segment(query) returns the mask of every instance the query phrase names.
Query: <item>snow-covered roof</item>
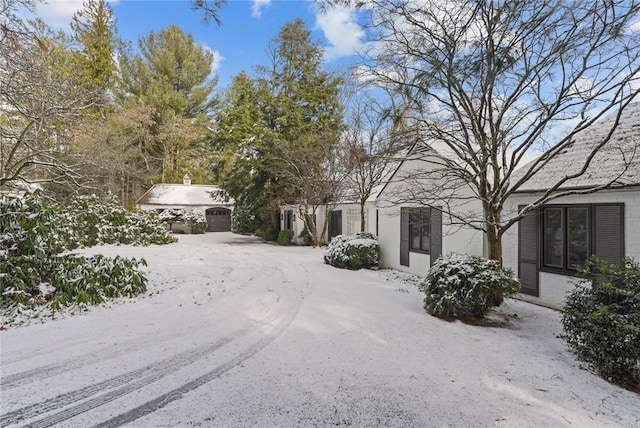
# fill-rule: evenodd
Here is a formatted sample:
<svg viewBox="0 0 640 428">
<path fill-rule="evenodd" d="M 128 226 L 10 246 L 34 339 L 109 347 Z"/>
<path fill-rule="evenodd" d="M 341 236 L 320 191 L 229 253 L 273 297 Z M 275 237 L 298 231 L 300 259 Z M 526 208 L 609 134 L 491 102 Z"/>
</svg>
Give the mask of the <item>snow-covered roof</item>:
<svg viewBox="0 0 640 428">
<path fill-rule="evenodd" d="M 616 183 L 622 186 L 635 185 L 640 185 L 640 127 L 640 103 L 634 103 L 627 106 L 621 114 L 619 123 L 610 140 L 595 156 L 586 172 L 579 177 L 567 181 L 562 187 L 563 189 L 582 188 L 606 184 L 618 175 L 622 174 Z M 615 122 L 617 113 L 608 116 L 577 135 L 571 148 L 552 159 L 517 191 L 527 192 L 548 189 L 568 175 L 578 172 L 591 152 L 606 136 Z M 512 183 L 524 174 L 535 160 L 516 170 L 512 179 Z M 628 162 L 628 166 L 625 172 L 625 166 Z"/>
<path fill-rule="evenodd" d="M 155 184 L 142 196 L 135 202 L 139 205 L 169 205 L 192 206 L 196 206 L 233 205 L 233 200 L 226 201 L 219 193 L 221 190 L 218 186 L 210 185 L 195 185 L 173 184 Z"/>
</svg>

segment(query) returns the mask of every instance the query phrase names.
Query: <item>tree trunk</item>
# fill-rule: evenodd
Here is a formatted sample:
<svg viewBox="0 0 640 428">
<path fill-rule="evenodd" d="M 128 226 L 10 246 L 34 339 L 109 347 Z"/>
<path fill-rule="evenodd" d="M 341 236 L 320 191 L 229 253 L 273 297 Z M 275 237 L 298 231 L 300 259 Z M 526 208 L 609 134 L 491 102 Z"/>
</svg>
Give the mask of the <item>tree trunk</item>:
<svg viewBox="0 0 640 428">
<path fill-rule="evenodd" d="M 491 233 L 487 233 L 488 253 L 488 259 L 495 260 L 499 262 L 500 266 L 502 266 L 502 247 L 501 236 L 498 236 L 494 228 Z"/>
<path fill-rule="evenodd" d="M 367 201 L 361 200 L 360 203 L 360 217 L 361 223 L 360 228 L 360 232 L 365 232 L 366 228 L 365 230 L 365 202 Z"/>
<path fill-rule="evenodd" d="M 497 225 L 499 224 L 501 213 L 498 211 L 492 211 L 490 207 L 484 207 L 485 213 L 485 224 L 488 253 L 488 258 L 498 262 L 500 267 L 502 267 L 502 235 L 498 231 Z M 493 299 L 493 306 L 499 306 L 504 300 L 502 289 L 498 289 L 494 294 Z"/>
</svg>

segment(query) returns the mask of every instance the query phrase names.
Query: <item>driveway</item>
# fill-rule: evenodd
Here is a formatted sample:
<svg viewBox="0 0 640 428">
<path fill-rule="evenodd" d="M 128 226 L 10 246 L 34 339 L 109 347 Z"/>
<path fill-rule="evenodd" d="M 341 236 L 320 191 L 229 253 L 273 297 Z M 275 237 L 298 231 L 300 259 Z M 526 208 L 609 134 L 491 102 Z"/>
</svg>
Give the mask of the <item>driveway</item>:
<svg viewBox="0 0 640 428">
<path fill-rule="evenodd" d="M 422 295 L 396 271 L 344 271 L 322 264 L 322 249 L 280 247 L 230 233 L 180 236 L 177 244 L 144 248 L 107 246 L 89 249 L 85 252 L 145 258 L 148 262 L 149 290 L 144 296 L 92 308 L 88 312 L 1 331 L 0 426 L 139 427 L 271 427 L 356 426 L 439 427 L 640 426 L 640 396 L 606 383 L 582 367 L 557 336 L 561 333 L 558 313 L 511 299 L 499 311 L 509 322 L 507 327 L 479 327 L 456 322 L 445 322 L 429 316 L 422 307 Z"/>
</svg>

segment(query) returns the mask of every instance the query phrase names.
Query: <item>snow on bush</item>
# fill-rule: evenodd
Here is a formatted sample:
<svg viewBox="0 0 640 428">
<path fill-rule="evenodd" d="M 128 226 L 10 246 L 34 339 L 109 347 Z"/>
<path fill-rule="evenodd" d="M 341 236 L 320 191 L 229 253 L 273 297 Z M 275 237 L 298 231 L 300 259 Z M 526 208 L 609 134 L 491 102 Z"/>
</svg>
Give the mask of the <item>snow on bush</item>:
<svg viewBox="0 0 640 428">
<path fill-rule="evenodd" d="M 506 297 L 518 293 L 521 285 L 511 269 L 502 268 L 497 261 L 464 254 L 451 253 L 439 258 L 430 269 L 425 280 L 420 288 L 425 294 L 425 307 L 431 315 L 445 318 L 449 317 L 482 316 L 494 305 L 496 293 Z"/>
<path fill-rule="evenodd" d="M 599 374 L 608 379 L 622 385 L 640 390 L 640 265 L 630 259 L 626 259 L 624 265 L 620 266 L 593 259 L 586 264 L 585 269 L 579 274 L 586 279 L 580 282 L 567 298 L 562 317 L 562 322 L 565 333 L 564 338 L 572 350 L 577 354 L 578 358 L 593 365 Z M 591 284 L 595 274 L 597 279 L 595 283 Z"/>
<path fill-rule="evenodd" d="M 191 233 L 196 234 L 203 234 L 206 232 L 208 225 L 205 215 L 201 210 L 190 210 L 185 213 L 184 217 L 184 221 L 189 225 Z"/>
<path fill-rule="evenodd" d="M 167 234 L 156 215 L 139 212 L 130 213 L 109 203 L 97 208 L 98 202 L 95 198 L 81 198 L 69 207 L 64 207 L 48 202 L 37 192 L 22 199 L 6 197 L 0 199 L 0 317 L 1 324 L 17 324 L 45 314 L 51 315 L 65 306 L 83 308 L 87 305 L 100 303 L 109 298 L 122 297 L 132 297 L 146 290 L 147 279 L 139 267 L 147 265 L 143 259 L 109 258 L 98 256 L 87 258 L 64 252 L 71 249 L 98 243 L 131 243 L 140 244 L 172 242 L 173 238 Z"/>
<path fill-rule="evenodd" d="M 172 208 L 161 212 L 159 216 L 162 221 L 167 223 L 170 225 L 175 223 L 188 225 L 190 233 L 195 234 L 204 234 L 208 227 L 208 225 L 205 214 L 200 210 L 193 210 L 185 211 L 184 209 Z"/>
<path fill-rule="evenodd" d="M 116 199 L 111 197 L 103 199 L 93 195 L 76 197 L 68 206 L 56 206 L 55 227 L 51 236 L 54 246 L 60 251 L 105 244 L 122 244 L 135 245 L 166 244 L 175 242 L 175 238 L 168 232 L 155 212 L 138 210 L 130 211 L 121 206 Z"/>
<path fill-rule="evenodd" d="M 375 236 L 369 233 L 361 233 L 354 235 L 338 235 L 332 239 L 324 256 L 324 262 L 335 267 L 351 269 L 355 270 L 363 268 L 372 268 L 377 267 L 380 259 L 381 251 L 379 244 Z"/>
</svg>

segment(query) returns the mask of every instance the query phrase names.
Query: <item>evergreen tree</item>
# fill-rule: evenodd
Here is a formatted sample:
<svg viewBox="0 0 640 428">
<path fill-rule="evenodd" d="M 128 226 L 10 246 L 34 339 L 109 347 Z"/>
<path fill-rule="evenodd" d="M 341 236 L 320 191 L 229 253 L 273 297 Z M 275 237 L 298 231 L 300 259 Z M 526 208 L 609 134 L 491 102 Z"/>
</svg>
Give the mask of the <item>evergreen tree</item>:
<svg viewBox="0 0 640 428">
<path fill-rule="evenodd" d="M 114 56 L 116 43 L 115 28 L 115 22 L 113 18 L 113 12 L 104 0 L 89 0 L 73 15 L 71 23 L 72 37 L 78 48 L 76 64 L 83 75 L 87 84 L 95 88 L 106 87 L 112 81 L 116 67 Z"/>
<path fill-rule="evenodd" d="M 209 167 L 201 162 L 194 162 L 206 154 L 203 143 L 205 139 L 211 110 L 216 100 L 213 95 L 216 79 L 212 77 L 213 53 L 194 42 L 193 35 L 186 35 L 179 27 L 171 26 L 156 33 L 152 32 L 139 40 L 140 54 L 133 56 L 125 54 L 121 58 L 121 86 L 119 92 L 119 98 L 122 106 L 145 105 L 155 108 L 156 114 L 154 132 L 156 136 L 154 150 L 162 161 L 157 177 L 163 182 L 176 181 L 188 170 L 191 175 L 206 180 Z"/>
<path fill-rule="evenodd" d="M 300 19 L 283 26 L 278 35 L 268 45 L 271 66 L 257 66 L 258 77 L 252 81 L 243 73 L 234 80 L 228 99 L 219 118 L 215 142 L 216 147 L 223 148 L 228 158 L 223 169 L 219 170 L 222 185 L 235 200 L 242 210 L 245 199 L 256 214 L 263 214 L 261 224 L 255 226 L 265 230 L 279 228 L 278 205 L 283 202 L 304 202 L 307 198 L 306 190 L 310 188 L 310 180 L 327 180 L 317 172 L 325 166 L 332 150 L 337 144 L 342 122 L 342 108 L 338 95 L 341 81 L 322 69 L 323 47 L 318 43 L 311 40 L 311 33 Z M 303 159 L 306 166 L 313 165 L 314 172 L 302 167 L 295 159 Z"/>
</svg>

